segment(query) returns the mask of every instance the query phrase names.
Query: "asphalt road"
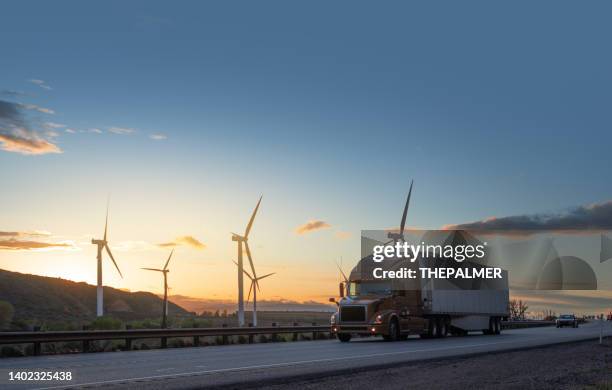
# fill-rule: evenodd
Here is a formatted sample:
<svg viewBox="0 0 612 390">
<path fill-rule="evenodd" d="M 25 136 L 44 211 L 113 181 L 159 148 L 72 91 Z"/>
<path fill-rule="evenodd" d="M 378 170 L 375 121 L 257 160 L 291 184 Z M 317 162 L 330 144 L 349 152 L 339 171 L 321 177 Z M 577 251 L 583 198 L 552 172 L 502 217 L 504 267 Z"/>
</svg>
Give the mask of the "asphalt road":
<svg viewBox="0 0 612 390">
<path fill-rule="evenodd" d="M 497 336 L 475 335 L 424 340 L 416 338 L 398 342 L 385 342 L 378 338 L 367 338 L 344 343 L 335 340 L 220 346 L 158 350 L 117 352 L 13 358 L 0 359 L 0 388 L 9 384 L 13 388 L 67 388 L 85 386 L 122 387 L 156 389 L 191 388 L 220 385 L 252 385 L 272 380 L 286 381 L 293 377 L 319 376 L 343 371 L 360 370 L 405 362 L 525 348 L 595 338 L 599 336 L 600 328 L 599 323 L 583 324 L 579 329 L 549 327 L 507 330 Z M 70 382 L 32 382 L 15 384 L 7 381 L 9 370 L 50 371 L 71 371 L 74 379 Z M 604 335 L 612 335 L 612 326 L 605 322 Z"/>
</svg>

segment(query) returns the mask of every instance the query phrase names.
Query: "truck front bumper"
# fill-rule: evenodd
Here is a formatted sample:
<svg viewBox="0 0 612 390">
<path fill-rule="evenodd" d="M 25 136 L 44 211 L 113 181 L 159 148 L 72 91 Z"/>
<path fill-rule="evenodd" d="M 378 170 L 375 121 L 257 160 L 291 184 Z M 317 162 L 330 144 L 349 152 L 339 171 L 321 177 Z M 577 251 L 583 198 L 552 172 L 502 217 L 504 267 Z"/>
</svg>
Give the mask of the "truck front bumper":
<svg viewBox="0 0 612 390">
<path fill-rule="evenodd" d="M 363 325 L 355 324 L 338 324 L 334 325 L 331 325 L 331 329 L 330 331 L 333 336 L 339 333 L 345 333 L 365 335 L 375 335 L 382 334 L 383 328 L 381 324 L 361 324 Z"/>
</svg>

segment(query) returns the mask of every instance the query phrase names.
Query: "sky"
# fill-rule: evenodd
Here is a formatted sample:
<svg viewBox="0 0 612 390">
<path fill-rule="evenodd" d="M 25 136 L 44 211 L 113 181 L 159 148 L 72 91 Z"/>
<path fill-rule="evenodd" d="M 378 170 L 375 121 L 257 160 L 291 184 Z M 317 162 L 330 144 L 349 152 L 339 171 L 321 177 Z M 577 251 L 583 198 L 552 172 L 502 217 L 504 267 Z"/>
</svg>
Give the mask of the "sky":
<svg viewBox="0 0 612 390">
<path fill-rule="evenodd" d="M 349 268 L 359 256 L 360 230 L 397 227 L 410 180 L 416 181 L 407 224 L 429 229 L 498 217 L 558 213 L 612 200 L 611 152 L 612 53 L 609 49 L 611 4 L 604 2 L 384 2 L 200 2 L 108 1 L 103 3 L 22 1 L 4 5 L 0 18 L 0 232 L 22 234 L 1 236 L 0 268 L 95 283 L 95 247 L 89 240 L 102 236 L 107 198 L 111 194 L 109 242 L 125 278 L 121 279 L 108 261 L 104 266 L 104 284 L 133 290 L 162 291 L 161 277 L 138 268 L 163 265 L 171 247 L 158 244 L 178 243 L 169 278 L 172 293 L 205 298 L 234 299 L 236 287 L 236 247 L 229 232 L 242 232 L 259 197 L 264 196 L 249 240 L 258 273 L 277 272 L 262 284 L 262 299 L 325 300 L 337 292 L 338 275 L 334 260 Z M 15 250 L 15 240 L 68 245 Z"/>
</svg>

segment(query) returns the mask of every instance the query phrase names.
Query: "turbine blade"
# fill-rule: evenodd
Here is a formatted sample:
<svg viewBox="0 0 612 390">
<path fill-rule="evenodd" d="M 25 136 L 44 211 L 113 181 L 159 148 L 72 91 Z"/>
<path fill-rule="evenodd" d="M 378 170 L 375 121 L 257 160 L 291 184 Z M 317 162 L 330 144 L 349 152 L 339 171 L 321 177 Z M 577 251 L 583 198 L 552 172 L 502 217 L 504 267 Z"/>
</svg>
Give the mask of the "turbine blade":
<svg viewBox="0 0 612 390">
<path fill-rule="evenodd" d="M 262 198 L 262 196 L 261 196 L 255 208 L 247 226 L 245 232 L 244 238 L 248 238 L 249 233 L 251 229 L 257 212 L 261 202 Z"/>
<path fill-rule="evenodd" d="M 244 242 L 247 255 L 251 268 L 253 276 L 252 280 L 253 279 L 254 279 L 256 284 L 258 284 L 257 281 L 257 277 L 252 259 L 251 253 L 248 245 L 248 241 L 246 241 Z"/>
<path fill-rule="evenodd" d="M 106 216 L 104 232 L 104 236 L 103 240 L 105 241 L 107 240 L 107 236 L 108 218 L 109 210 L 110 194 L 107 199 L 107 205 Z"/>
<path fill-rule="evenodd" d="M 142 268 L 140 269 L 147 270 L 161 272 L 162 272 L 164 271 L 160 269 L 148 268 Z"/>
<path fill-rule="evenodd" d="M 247 299 L 247 303 L 249 302 L 251 295 L 251 294 L 253 287 L 254 281 L 251 281 L 251 282 L 248 295 Z"/>
<path fill-rule="evenodd" d="M 166 270 L 167 268 L 174 251 L 174 248 L 173 248 L 163 268 L 163 270 Z"/>
<path fill-rule="evenodd" d="M 275 273 L 270 273 L 263 276 L 261 276 L 257 279 L 260 280 L 273 275 L 276 273 L 274 272 Z"/>
<path fill-rule="evenodd" d="M 112 261 L 115 266 L 121 277 L 122 279 L 123 277 L 123 276 L 112 254 L 108 245 L 106 244 L 105 243 L 105 248 Z"/>
<path fill-rule="evenodd" d="M 249 279 L 253 280 L 254 279 L 247 271 L 243 269 L 243 273 L 247 275 L 249 278 Z M 232 262 L 237 266 L 239 266 L 237 262 L 235 261 Z"/>
<path fill-rule="evenodd" d="M 336 261 L 336 263 L 338 269 L 341 273 L 343 277 L 345 282 L 348 282 L 348 279 L 346 275 L 343 271 L 339 264 Z"/>
<path fill-rule="evenodd" d="M 413 180 L 412 179 L 411 183 L 405 206 L 403 212 L 402 220 L 401 221 L 399 234 L 403 234 L 405 226 L 409 204 L 410 201 L 413 184 Z"/>
</svg>

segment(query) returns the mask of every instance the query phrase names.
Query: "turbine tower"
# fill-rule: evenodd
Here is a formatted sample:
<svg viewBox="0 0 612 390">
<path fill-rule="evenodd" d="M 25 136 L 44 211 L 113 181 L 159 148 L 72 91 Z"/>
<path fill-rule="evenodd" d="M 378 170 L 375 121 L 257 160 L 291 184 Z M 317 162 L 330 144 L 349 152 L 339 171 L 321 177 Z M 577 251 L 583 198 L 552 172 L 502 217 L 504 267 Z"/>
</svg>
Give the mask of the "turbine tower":
<svg viewBox="0 0 612 390">
<path fill-rule="evenodd" d="M 257 325 L 257 291 L 260 290 L 258 281 L 275 274 L 276 273 L 270 273 L 256 278 L 252 276 L 245 270 L 243 271 L 251 281 L 248 295 L 247 302 L 250 300 L 251 292 L 252 290 L 253 294 L 253 326 L 256 327 Z M 238 263 L 234 262 L 237 266 L 238 266 Z"/>
<path fill-rule="evenodd" d="M 107 201 L 107 206 L 106 219 L 104 231 L 104 238 L 100 240 L 101 239 L 92 239 L 92 244 L 97 245 L 97 313 L 97 317 L 103 316 L 103 295 L 102 272 L 102 252 L 105 248 L 108 254 L 116 268 L 121 278 L 123 278 L 122 274 L 112 254 L 108 245 L 107 237 L 108 227 L 108 218 L 109 206 Z"/>
<path fill-rule="evenodd" d="M 162 321 L 161 328 L 166 328 L 167 324 L 168 306 L 168 291 L 169 289 L 167 281 L 167 274 L 169 271 L 168 267 L 169 263 L 174 251 L 174 248 L 170 254 L 163 268 L 163 269 L 146 268 L 142 268 L 143 270 L 147 270 L 159 272 L 163 272 L 164 284 L 164 295 L 162 313 Z"/>
<path fill-rule="evenodd" d="M 243 243 L 248 258 L 255 282 L 257 285 L 257 276 L 254 267 L 248 243 L 248 236 L 253 224 L 254 220 L 262 199 L 261 196 L 247 225 L 244 235 L 242 236 L 232 232 L 232 241 L 237 242 L 238 248 L 238 320 L 239 326 L 244 326 L 244 308 L 243 285 L 243 274 L 244 270 L 243 263 Z"/>
<path fill-rule="evenodd" d="M 399 232 L 389 232 L 387 237 L 391 240 L 384 244 L 386 245 L 392 242 L 404 241 L 404 232 L 407 215 L 408 210 L 410 201 L 413 184 L 413 180 L 412 180 L 407 198 L 404 209 L 400 225 Z"/>
</svg>

